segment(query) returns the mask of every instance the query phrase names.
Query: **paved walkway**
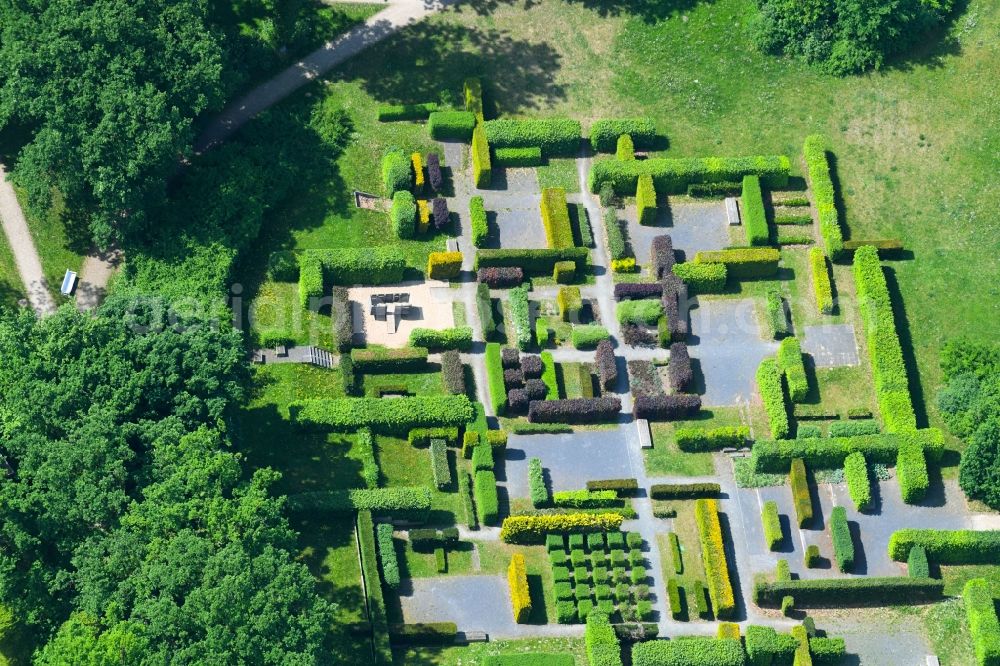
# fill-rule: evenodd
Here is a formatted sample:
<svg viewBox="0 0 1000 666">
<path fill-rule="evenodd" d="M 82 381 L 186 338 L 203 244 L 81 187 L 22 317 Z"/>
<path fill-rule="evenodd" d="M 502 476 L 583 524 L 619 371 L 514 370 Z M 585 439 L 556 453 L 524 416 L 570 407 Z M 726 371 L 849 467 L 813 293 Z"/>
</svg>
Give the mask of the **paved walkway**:
<svg viewBox="0 0 1000 666">
<path fill-rule="evenodd" d="M 287 97 L 303 86 L 367 48 L 385 39 L 404 27 L 418 21 L 450 4 L 453 0 L 390 0 L 386 8 L 359 25 L 326 44 L 266 82 L 255 88 L 230 105 L 215 119 L 209 124 L 195 142 L 194 147 L 196 153 L 201 153 L 223 142 L 249 120 Z"/>
<path fill-rule="evenodd" d="M 24 285 L 27 297 L 32 307 L 39 316 L 54 313 L 56 305 L 46 282 L 38 253 L 12 184 L 7 181 L 5 167 L 0 163 L 0 218 L 14 257 L 16 266 Z"/>
</svg>

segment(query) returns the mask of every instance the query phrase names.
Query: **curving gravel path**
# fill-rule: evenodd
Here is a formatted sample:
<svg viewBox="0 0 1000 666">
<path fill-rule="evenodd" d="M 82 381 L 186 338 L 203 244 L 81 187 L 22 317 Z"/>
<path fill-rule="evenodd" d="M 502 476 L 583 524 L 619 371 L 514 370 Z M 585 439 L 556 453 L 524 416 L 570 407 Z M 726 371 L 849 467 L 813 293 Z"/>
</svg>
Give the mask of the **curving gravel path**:
<svg viewBox="0 0 1000 666">
<path fill-rule="evenodd" d="M 39 316 L 53 313 L 56 309 L 56 305 L 46 282 L 39 257 L 24 215 L 18 201 L 13 186 L 7 181 L 5 167 L 0 163 L 0 219 L 15 259 L 15 263 L 24 285 L 27 297 L 32 307 Z"/>
</svg>

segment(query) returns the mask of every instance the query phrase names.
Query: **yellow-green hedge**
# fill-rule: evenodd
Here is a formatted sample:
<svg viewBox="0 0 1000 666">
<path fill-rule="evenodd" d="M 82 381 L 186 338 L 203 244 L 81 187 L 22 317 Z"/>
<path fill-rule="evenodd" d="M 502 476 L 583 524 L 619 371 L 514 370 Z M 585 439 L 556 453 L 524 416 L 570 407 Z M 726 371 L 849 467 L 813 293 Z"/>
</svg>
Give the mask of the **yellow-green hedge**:
<svg viewBox="0 0 1000 666">
<path fill-rule="evenodd" d="M 735 611 L 735 600 L 726 557 L 721 525 L 718 513 L 718 501 L 714 499 L 701 499 L 696 501 L 696 517 L 702 549 L 702 553 L 710 597 L 717 619 L 729 619 Z"/>
<path fill-rule="evenodd" d="M 545 188 L 542 192 L 540 204 L 540 210 L 547 241 L 550 248 L 557 249 L 569 248 L 574 246 L 573 237 L 566 198 L 566 191 L 562 188 Z"/>
<path fill-rule="evenodd" d="M 566 513 L 568 514 L 510 516 L 504 519 L 501 529 L 500 538 L 506 543 L 542 543 L 546 534 L 553 533 L 615 531 L 620 529 L 623 519 L 622 514 L 610 513 Z"/>
<path fill-rule="evenodd" d="M 832 285 L 826 257 L 822 249 L 814 247 L 809 250 L 809 261 L 812 275 L 812 279 L 818 311 L 823 314 L 833 314 L 833 302 Z"/>
<path fill-rule="evenodd" d="M 638 220 L 640 225 L 651 225 L 655 224 L 656 218 L 656 192 L 653 181 L 652 176 L 648 174 L 643 174 L 638 177 L 636 195 L 636 199 L 638 215 Z"/>
<path fill-rule="evenodd" d="M 530 615 L 532 608 L 526 568 L 525 557 L 521 552 L 515 552 L 512 557 L 508 570 L 508 580 L 514 618 L 517 623 L 526 623 Z"/>
<path fill-rule="evenodd" d="M 449 280 L 458 276 L 461 271 L 463 256 L 461 252 L 453 251 L 455 252 L 433 252 L 429 254 L 428 261 L 427 274 L 429 279 L 445 280 Z"/>
<path fill-rule="evenodd" d="M 472 135 L 472 158 L 474 181 L 477 188 L 483 188 L 490 186 L 492 175 L 492 170 L 489 146 L 484 129 L 481 124 L 477 124 Z"/>
</svg>

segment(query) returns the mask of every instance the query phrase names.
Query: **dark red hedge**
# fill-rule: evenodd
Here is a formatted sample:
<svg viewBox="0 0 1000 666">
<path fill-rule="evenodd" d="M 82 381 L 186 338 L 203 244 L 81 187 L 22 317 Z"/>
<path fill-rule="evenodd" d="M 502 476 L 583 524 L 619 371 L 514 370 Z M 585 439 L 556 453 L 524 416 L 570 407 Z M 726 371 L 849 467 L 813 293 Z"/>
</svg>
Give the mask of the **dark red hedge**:
<svg viewBox="0 0 1000 666">
<path fill-rule="evenodd" d="M 531 401 L 529 405 L 528 420 L 534 423 L 592 423 L 616 420 L 622 407 L 619 397 L 606 396 L 598 398 L 584 398 L 559 400 Z"/>
</svg>

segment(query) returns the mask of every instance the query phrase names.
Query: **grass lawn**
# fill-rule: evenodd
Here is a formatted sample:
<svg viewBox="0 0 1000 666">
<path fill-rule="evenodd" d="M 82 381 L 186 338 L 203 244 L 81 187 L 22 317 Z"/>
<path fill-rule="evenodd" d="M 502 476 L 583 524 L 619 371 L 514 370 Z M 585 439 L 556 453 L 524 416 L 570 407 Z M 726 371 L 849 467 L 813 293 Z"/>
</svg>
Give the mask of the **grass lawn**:
<svg viewBox="0 0 1000 666">
<path fill-rule="evenodd" d="M 27 208 L 22 206 L 29 228 L 41 262 L 44 275 L 50 290 L 57 303 L 65 302 L 67 298 L 60 294 L 59 289 L 67 269 L 77 272 L 81 269 L 86 248 L 79 240 L 71 240 L 65 222 L 65 210 L 62 197 L 58 192 L 54 192 L 52 206 L 45 215 L 35 215 Z M 26 196 L 20 188 L 16 188 L 19 201 L 24 201 Z"/>
<path fill-rule="evenodd" d="M 313 345 L 332 350 L 335 346 L 333 339 L 333 322 L 328 309 L 323 312 L 313 312 L 301 306 L 298 283 L 265 281 L 259 288 L 251 306 L 249 320 L 253 331 L 258 337 L 269 334 L 286 336 L 298 345 Z"/>
<path fill-rule="evenodd" d="M 404 388 L 406 392 L 416 395 L 441 395 L 445 392 L 442 377 L 439 367 L 435 365 L 433 371 L 427 372 L 413 372 L 394 374 L 367 374 L 363 376 L 362 383 L 364 394 L 368 396 L 377 396 L 380 390 L 388 390 L 393 391 L 399 388 Z"/>
<path fill-rule="evenodd" d="M 705 476 L 714 474 L 712 454 L 708 452 L 686 453 L 677 448 L 674 434 L 675 428 L 696 427 L 709 429 L 725 426 L 741 425 L 740 412 L 735 408 L 719 407 L 710 409 L 703 409 L 695 420 L 651 423 L 653 448 L 644 450 L 643 454 L 645 459 L 647 474 L 655 476 Z"/>
<path fill-rule="evenodd" d="M 17 270 L 13 254 L 5 234 L 0 234 L 0 304 L 12 309 L 16 308 L 19 299 L 25 298 L 25 291 L 19 274 Z"/>
<path fill-rule="evenodd" d="M 447 550 L 446 554 L 447 564 L 447 572 L 442 574 L 437 571 L 436 559 L 433 551 L 427 553 L 413 551 L 409 541 L 395 540 L 397 553 L 403 553 L 400 562 L 401 574 L 403 578 L 411 578 L 430 577 L 443 575 L 464 575 L 473 573 L 472 561 L 473 545 L 468 542 L 461 542 L 454 548 Z"/>
<path fill-rule="evenodd" d="M 700 580 L 705 585 L 706 578 L 702 561 L 700 540 L 694 510 L 696 504 L 692 501 L 675 501 L 668 504 L 677 511 L 677 516 L 671 520 L 673 530 L 679 538 L 681 549 L 682 573 L 677 575 L 673 559 L 673 552 L 666 532 L 657 534 L 657 546 L 660 551 L 664 590 L 666 594 L 666 581 L 671 578 L 676 578 L 680 586 L 685 590 L 683 604 L 688 611 L 687 620 L 699 620 L 694 599 L 693 587 L 695 582 Z"/>
<path fill-rule="evenodd" d="M 438 527 L 452 526 L 458 524 L 462 515 L 462 501 L 457 492 L 442 492 L 435 489 L 431 466 L 429 448 L 420 449 L 412 446 L 404 439 L 379 435 L 376 439 L 376 456 L 380 463 L 383 481 L 383 486 L 425 486 L 432 489 L 432 503 L 428 524 Z"/>
<path fill-rule="evenodd" d="M 465 666 L 471 664 L 480 664 L 485 657 L 494 655 L 528 653 L 571 653 L 575 658 L 577 666 L 584 666 L 588 664 L 582 630 L 579 638 L 545 638 L 510 640 L 494 640 L 484 643 L 476 643 L 471 645 L 442 648 L 412 648 L 394 652 L 394 664 L 410 666 Z"/>
<path fill-rule="evenodd" d="M 553 158 L 548 160 L 547 164 L 536 168 L 538 182 L 541 189 L 556 187 L 562 188 L 568 193 L 580 192 L 580 188 L 576 160 L 569 158 Z"/>
<path fill-rule="evenodd" d="M 529 620 L 531 624 L 555 623 L 555 599 L 550 561 L 544 546 L 516 546 L 497 541 L 482 541 L 478 546 L 482 574 L 506 575 L 513 554 L 518 551 L 525 556 L 530 592 L 533 602 L 532 613 Z M 543 604 L 538 604 L 538 598 L 543 598 Z"/>
</svg>

